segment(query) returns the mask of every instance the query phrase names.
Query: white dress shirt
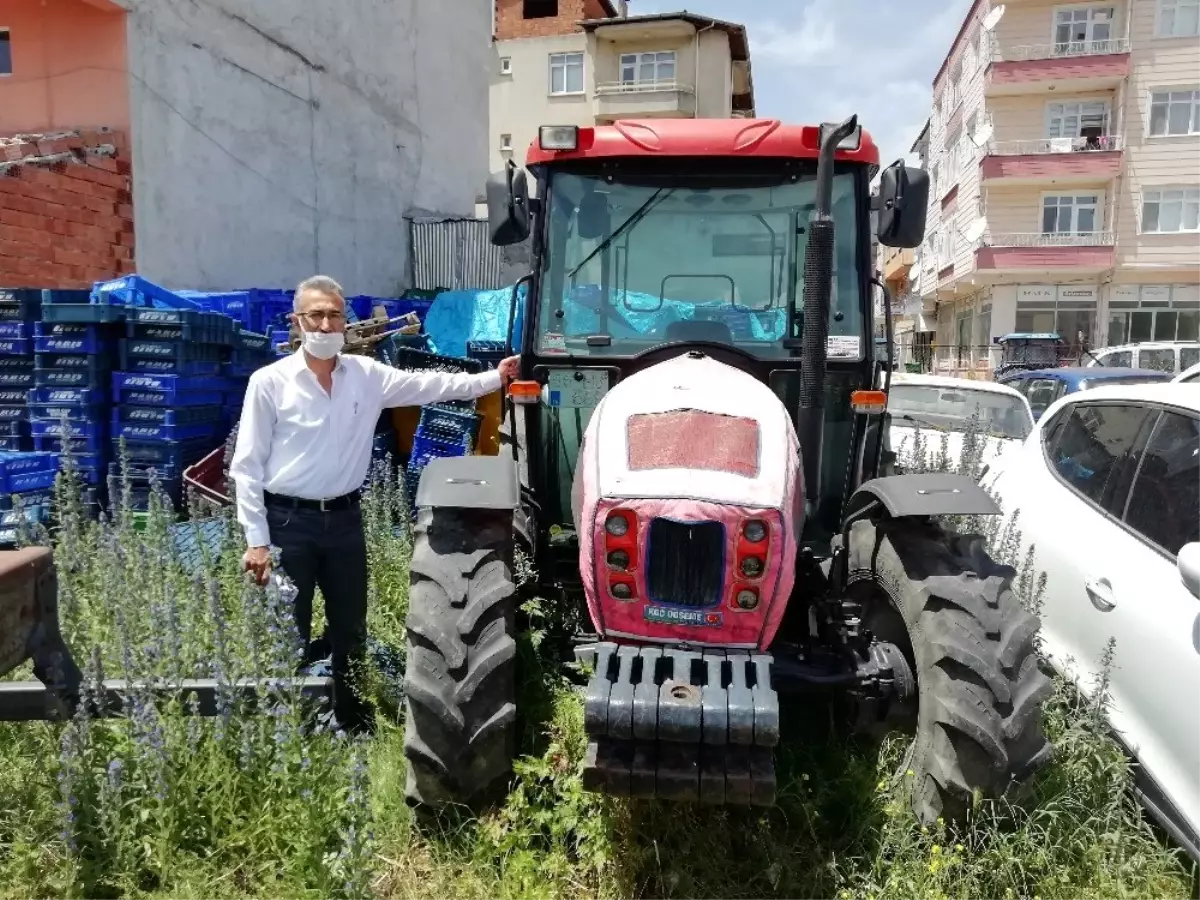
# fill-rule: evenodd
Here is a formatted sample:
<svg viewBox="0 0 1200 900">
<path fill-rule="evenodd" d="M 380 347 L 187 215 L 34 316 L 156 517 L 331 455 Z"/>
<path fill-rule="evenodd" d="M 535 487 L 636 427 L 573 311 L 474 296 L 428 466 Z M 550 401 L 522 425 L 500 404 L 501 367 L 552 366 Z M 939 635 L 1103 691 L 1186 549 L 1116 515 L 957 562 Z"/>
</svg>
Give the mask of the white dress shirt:
<svg viewBox="0 0 1200 900">
<path fill-rule="evenodd" d="M 360 355 L 338 355 L 330 395 L 325 392 L 305 362 L 303 350 L 254 372 L 249 381 L 229 473 L 236 487 L 237 516 L 250 547 L 269 545 L 270 539 L 263 499 L 264 490 L 277 495 L 317 500 L 339 497 L 362 487 L 368 474 L 376 425 L 383 409 L 448 401 L 474 399 L 501 389 L 501 376 L 495 369 L 476 374 L 401 371 Z"/>
</svg>

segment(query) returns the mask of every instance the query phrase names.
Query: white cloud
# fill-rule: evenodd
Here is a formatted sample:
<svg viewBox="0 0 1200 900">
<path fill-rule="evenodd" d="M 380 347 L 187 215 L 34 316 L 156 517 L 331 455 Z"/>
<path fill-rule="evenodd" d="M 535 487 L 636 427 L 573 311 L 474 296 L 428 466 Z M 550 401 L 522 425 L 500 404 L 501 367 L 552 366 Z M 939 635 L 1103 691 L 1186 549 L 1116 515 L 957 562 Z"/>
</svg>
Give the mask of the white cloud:
<svg viewBox="0 0 1200 900">
<path fill-rule="evenodd" d="M 836 24 L 820 4 L 815 3 L 801 11 L 798 24 L 788 27 L 772 20 L 753 26 L 751 36 L 752 59 L 767 59 L 776 61 L 785 66 L 809 66 L 832 59 L 838 43 Z"/>
</svg>

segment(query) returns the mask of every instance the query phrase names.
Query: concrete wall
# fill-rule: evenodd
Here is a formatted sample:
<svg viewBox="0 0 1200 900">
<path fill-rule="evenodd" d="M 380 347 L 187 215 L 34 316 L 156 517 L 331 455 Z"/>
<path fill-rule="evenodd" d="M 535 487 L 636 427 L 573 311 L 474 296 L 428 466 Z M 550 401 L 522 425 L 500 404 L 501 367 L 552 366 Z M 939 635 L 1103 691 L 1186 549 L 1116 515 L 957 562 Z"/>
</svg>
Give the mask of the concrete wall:
<svg viewBox="0 0 1200 900">
<path fill-rule="evenodd" d="M 471 215 L 486 174 L 487 80 L 491 10 L 480 0 L 359 0 L 353 4 L 297 3 L 292 0 L 202 0 L 165 4 L 158 0 L 123 0 L 127 5 L 132 118 L 134 191 L 139 272 L 170 286 L 215 290 L 260 286 L 289 286 L 317 271 L 336 277 L 355 293 L 394 294 L 408 283 L 408 213 Z"/>
<path fill-rule="evenodd" d="M 0 0 L 0 28 L 10 31 L 13 74 L 0 77 L 0 134 L 64 131 L 81 127 L 109 126 L 121 130 L 128 129 L 130 117 L 126 64 L 126 34 L 123 10 L 102 0 L 55 0 L 50 4 L 21 0 Z"/>
</svg>

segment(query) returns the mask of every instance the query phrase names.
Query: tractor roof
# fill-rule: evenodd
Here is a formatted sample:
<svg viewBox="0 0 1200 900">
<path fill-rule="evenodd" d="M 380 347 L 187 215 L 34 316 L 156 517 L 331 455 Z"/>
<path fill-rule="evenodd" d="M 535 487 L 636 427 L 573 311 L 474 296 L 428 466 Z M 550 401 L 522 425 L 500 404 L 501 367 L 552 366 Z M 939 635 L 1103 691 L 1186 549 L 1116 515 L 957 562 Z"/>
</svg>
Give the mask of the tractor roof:
<svg viewBox="0 0 1200 900">
<path fill-rule="evenodd" d="M 620 120 L 611 125 L 580 127 L 577 150 L 569 151 L 543 150 L 535 138 L 526 157 L 528 166 L 572 160 L 625 157 L 736 157 L 759 158 L 817 158 L 819 149 L 819 127 L 814 125 L 786 125 L 776 119 L 672 119 Z M 837 160 L 879 166 L 879 150 L 864 128 L 859 149 L 852 151 L 837 151 Z"/>
</svg>

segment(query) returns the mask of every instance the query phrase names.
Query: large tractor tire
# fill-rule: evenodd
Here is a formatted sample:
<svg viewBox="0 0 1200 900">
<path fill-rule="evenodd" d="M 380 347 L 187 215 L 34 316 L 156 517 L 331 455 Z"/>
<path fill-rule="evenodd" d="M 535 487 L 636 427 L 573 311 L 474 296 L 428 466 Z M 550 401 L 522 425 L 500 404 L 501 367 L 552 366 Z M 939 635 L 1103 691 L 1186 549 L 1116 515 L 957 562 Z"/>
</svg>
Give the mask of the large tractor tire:
<svg viewBox="0 0 1200 900">
<path fill-rule="evenodd" d="M 1034 643 L 1040 620 L 1022 607 L 1011 589 L 1015 571 L 991 560 L 981 537 L 951 535 L 936 525 L 901 519 L 853 523 L 848 542 L 849 596 L 863 604 L 862 622 L 878 639 L 900 645 L 917 680 L 916 704 L 901 708 L 891 723 L 914 736 L 903 768 L 912 772 L 910 800 L 915 814 L 926 825 L 938 820 L 963 822 L 978 796 L 998 796 L 1012 783 L 1023 780 L 1048 759 L 1052 750 L 1043 733 L 1040 708 L 1053 689 L 1050 681 L 1040 669 Z"/>
<path fill-rule="evenodd" d="M 458 509 L 423 509 L 419 512 L 412 558 L 407 632 L 405 754 L 409 761 L 406 794 L 408 805 L 426 812 L 436 812 L 452 804 L 472 805 L 488 801 L 510 772 L 515 749 L 515 676 L 517 649 L 515 641 L 512 514 Z"/>
</svg>

